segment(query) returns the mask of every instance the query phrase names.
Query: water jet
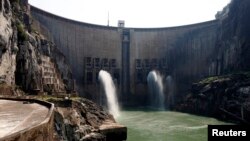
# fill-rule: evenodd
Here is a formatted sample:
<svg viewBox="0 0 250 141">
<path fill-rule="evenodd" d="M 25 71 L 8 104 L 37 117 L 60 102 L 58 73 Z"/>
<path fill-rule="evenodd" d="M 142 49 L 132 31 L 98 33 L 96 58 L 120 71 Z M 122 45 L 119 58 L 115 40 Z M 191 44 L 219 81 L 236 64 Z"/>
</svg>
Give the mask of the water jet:
<svg viewBox="0 0 250 141">
<path fill-rule="evenodd" d="M 159 72 L 154 70 L 150 72 L 149 73 L 147 77 L 148 86 L 150 95 L 150 106 L 152 106 L 152 108 L 156 108 L 162 110 L 166 109 L 165 108 L 165 98 L 163 86 L 163 79 Z"/>
<path fill-rule="evenodd" d="M 108 109 L 111 114 L 116 118 L 120 115 L 119 105 L 118 102 L 117 98 L 115 85 L 110 74 L 106 71 L 102 70 L 100 70 L 98 76 L 98 78 L 101 83 L 101 84 L 103 87 L 105 94 L 105 95 L 107 99 Z"/>
</svg>

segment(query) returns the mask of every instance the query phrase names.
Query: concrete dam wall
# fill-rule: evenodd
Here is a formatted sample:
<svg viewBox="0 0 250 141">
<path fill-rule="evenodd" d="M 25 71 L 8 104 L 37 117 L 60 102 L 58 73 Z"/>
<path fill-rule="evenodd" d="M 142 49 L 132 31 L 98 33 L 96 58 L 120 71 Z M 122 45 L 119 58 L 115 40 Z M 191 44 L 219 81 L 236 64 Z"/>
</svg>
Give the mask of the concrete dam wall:
<svg viewBox="0 0 250 141">
<path fill-rule="evenodd" d="M 79 94 L 97 101 L 101 101 L 100 91 L 98 79 L 98 72 L 102 69 L 109 71 L 112 75 L 118 88 L 119 99 L 125 102 L 142 104 L 147 103 L 147 75 L 152 70 L 157 70 L 165 77 L 171 75 L 175 84 L 175 97 L 179 97 L 183 91 L 187 90 L 192 82 L 201 78 L 218 73 L 218 67 L 214 58 L 213 52 L 215 51 L 219 21 L 215 20 L 191 25 L 166 28 L 125 28 L 102 26 L 75 21 L 63 18 L 31 6 L 31 13 L 34 19 L 36 19 L 41 29 L 47 30 L 47 36 L 55 42 L 57 46 L 65 55 L 72 70 L 73 76 L 76 80 Z"/>
</svg>

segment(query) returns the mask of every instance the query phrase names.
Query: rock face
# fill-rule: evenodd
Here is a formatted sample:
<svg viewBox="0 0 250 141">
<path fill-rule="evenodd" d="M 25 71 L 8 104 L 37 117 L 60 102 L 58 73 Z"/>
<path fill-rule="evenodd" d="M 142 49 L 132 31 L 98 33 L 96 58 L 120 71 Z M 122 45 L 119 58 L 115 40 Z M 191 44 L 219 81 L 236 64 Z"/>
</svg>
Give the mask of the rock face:
<svg viewBox="0 0 250 141">
<path fill-rule="evenodd" d="M 16 55 L 18 50 L 17 43 L 17 38 L 16 29 L 14 25 L 13 24 L 12 14 L 12 10 L 10 2 L 7 0 L 0 0 L 0 83 L 2 83 L 4 82 L 10 85 L 13 84 L 15 84 L 15 78 L 14 74 L 16 67 Z"/>
<path fill-rule="evenodd" d="M 21 86 L 23 90 L 32 94 L 36 94 L 40 92 L 47 92 L 51 94 L 54 92 L 74 92 L 74 83 L 71 72 L 65 60 L 64 56 L 56 47 L 54 43 L 37 31 L 38 30 L 36 26 L 34 26 L 33 21 L 29 13 L 29 6 L 27 0 L 17 0 L 9 2 L 9 0 L 0 0 L 0 20 L 1 24 L 0 29 L 0 83 L 5 83 L 9 85 L 17 85 Z"/>
<path fill-rule="evenodd" d="M 250 73 L 238 73 L 240 74 L 225 75 L 227 76 L 210 77 L 192 85 L 191 91 L 186 98 L 183 103 L 178 106 L 177 110 L 214 117 L 226 120 L 229 120 L 237 122 L 250 123 Z"/>
<path fill-rule="evenodd" d="M 109 114 L 99 106 L 92 102 L 86 99 L 81 99 L 79 100 L 72 100 L 74 101 L 69 100 L 59 101 L 51 100 L 49 101 L 55 103 L 56 107 L 55 116 L 55 128 L 57 132 L 59 140 L 66 140 L 73 141 L 77 140 L 88 141 L 92 140 L 105 141 L 110 141 L 114 140 L 119 141 L 126 140 L 126 135 L 127 131 L 126 127 L 120 125 L 116 123 L 112 115 Z M 113 125 L 112 126 L 107 127 L 107 125 Z"/>
<path fill-rule="evenodd" d="M 217 66 L 214 74 L 218 75 L 238 71 L 250 71 L 250 66 L 249 62 L 250 58 L 249 53 L 250 55 L 250 21 L 249 16 L 250 0 L 233 0 L 228 6 L 224 8 L 225 9 L 216 16 L 220 22 L 220 26 L 218 32 L 218 39 L 215 52 L 214 50 L 215 57 L 213 62 L 211 66 Z"/>
</svg>

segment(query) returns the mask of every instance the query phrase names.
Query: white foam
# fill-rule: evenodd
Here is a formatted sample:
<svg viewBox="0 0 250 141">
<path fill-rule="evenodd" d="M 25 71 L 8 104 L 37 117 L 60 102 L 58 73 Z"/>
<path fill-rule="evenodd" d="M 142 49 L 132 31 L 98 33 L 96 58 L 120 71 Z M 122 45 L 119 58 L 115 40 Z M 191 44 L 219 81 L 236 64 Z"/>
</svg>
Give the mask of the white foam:
<svg viewBox="0 0 250 141">
<path fill-rule="evenodd" d="M 116 89 L 113 81 L 111 76 L 107 71 L 101 70 L 99 73 L 98 78 L 101 83 L 103 86 L 105 93 L 105 94 L 107 98 L 109 112 L 116 118 L 120 115 L 119 105 L 118 102 L 117 98 Z"/>
</svg>

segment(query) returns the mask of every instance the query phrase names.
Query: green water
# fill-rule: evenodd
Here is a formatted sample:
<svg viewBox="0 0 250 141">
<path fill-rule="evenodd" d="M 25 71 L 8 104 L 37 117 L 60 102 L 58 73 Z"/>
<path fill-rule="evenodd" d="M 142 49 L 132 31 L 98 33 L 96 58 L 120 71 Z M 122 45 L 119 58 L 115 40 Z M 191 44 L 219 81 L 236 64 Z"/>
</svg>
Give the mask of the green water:
<svg viewBox="0 0 250 141">
<path fill-rule="evenodd" d="M 204 117 L 198 116 L 182 113 L 177 112 L 161 111 L 122 111 L 120 117 L 116 120 L 120 123 L 128 127 L 128 137 L 127 141 L 207 141 L 207 125 L 210 124 L 214 125 L 227 124 L 227 123 L 219 121 L 213 118 Z"/>
</svg>

